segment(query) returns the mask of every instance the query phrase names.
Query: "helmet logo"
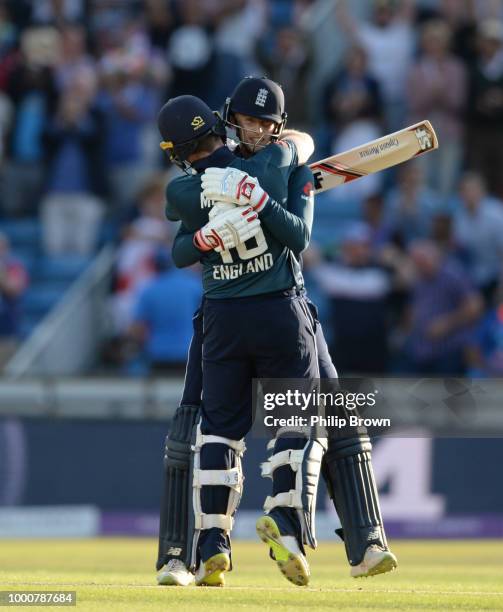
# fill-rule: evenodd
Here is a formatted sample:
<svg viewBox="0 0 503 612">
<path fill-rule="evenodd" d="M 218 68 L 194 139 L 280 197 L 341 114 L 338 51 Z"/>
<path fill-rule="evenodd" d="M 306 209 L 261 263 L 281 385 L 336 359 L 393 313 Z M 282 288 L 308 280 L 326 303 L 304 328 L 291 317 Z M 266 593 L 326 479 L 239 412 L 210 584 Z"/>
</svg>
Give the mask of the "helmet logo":
<svg viewBox="0 0 503 612">
<path fill-rule="evenodd" d="M 194 131 L 198 130 L 200 128 L 205 125 L 205 122 L 201 116 L 195 116 L 192 121 L 191 124 L 191 125 L 194 129 Z"/>
<path fill-rule="evenodd" d="M 257 96 L 254 104 L 263 108 L 265 105 L 269 92 L 266 88 L 262 88 L 258 90 Z"/>
</svg>

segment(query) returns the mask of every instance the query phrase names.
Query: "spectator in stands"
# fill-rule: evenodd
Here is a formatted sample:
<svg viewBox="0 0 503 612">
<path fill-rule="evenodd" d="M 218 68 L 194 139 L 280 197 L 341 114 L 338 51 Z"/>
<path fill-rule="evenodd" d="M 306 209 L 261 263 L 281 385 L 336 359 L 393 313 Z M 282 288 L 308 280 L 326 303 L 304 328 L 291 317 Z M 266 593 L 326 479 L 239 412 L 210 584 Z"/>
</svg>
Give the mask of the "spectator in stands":
<svg viewBox="0 0 503 612">
<path fill-rule="evenodd" d="M 503 162 L 503 23 L 499 20 L 491 20 L 480 23 L 478 41 L 478 58 L 470 73 L 469 85 L 468 132 L 467 152 L 469 168 L 482 174 L 486 180 L 489 190 L 500 198 L 503 198 L 503 174 L 501 170 Z"/>
<path fill-rule="evenodd" d="M 434 16 L 446 21 L 452 33 L 452 48 L 455 55 L 461 59 L 465 65 L 473 62 L 476 56 L 477 20 L 481 18 L 480 13 L 480 8 L 483 3 L 477 3 L 470 0 L 440 0 L 438 8 Z"/>
<path fill-rule="evenodd" d="M 5 93 L 7 90 L 10 73 L 17 65 L 20 59 L 19 51 L 15 48 L 19 41 L 19 31 L 16 25 L 12 7 L 7 7 L 5 4 L 0 6 L 0 90 Z"/>
<path fill-rule="evenodd" d="M 53 68 L 59 57 L 59 34 L 51 28 L 30 28 L 23 33 L 21 41 L 22 54 L 18 58 L 16 65 L 9 72 L 7 87 L 7 93 L 13 105 L 14 111 L 7 147 L 8 159 L 3 168 L 1 200 L 5 213 L 9 215 L 35 214 L 41 193 L 44 174 L 43 169 L 44 153 L 42 137 L 45 126 L 50 119 L 57 106 L 57 93 Z"/>
<path fill-rule="evenodd" d="M 151 45 L 161 50 L 164 50 L 173 26 L 173 16 L 171 8 L 169 4 L 163 0 L 145 0 L 145 9 L 146 31 L 150 41 Z"/>
<path fill-rule="evenodd" d="M 28 284 L 28 275 L 23 265 L 11 253 L 8 239 L 4 234 L 0 234 L 0 368 L 13 353 L 16 347 L 19 331 L 20 309 L 20 300 Z"/>
<path fill-rule="evenodd" d="M 128 23 L 135 15 L 138 16 L 138 11 L 139 5 L 137 0 L 120 0 L 119 2 L 113 1 L 105 1 L 93 2 L 89 13 L 90 27 L 94 41 L 101 52 L 105 49 L 110 50 L 117 46 L 119 40 L 123 40 L 124 30 Z"/>
<path fill-rule="evenodd" d="M 141 290 L 154 274 L 153 263 L 154 254 L 160 248 L 167 245 L 170 239 L 169 228 L 164 216 L 165 197 L 161 178 L 156 175 L 149 178 L 145 183 L 140 193 L 139 206 L 139 216 L 123 229 L 123 239 L 119 247 L 117 255 L 115 277 L 115 294 L 113 298 L 113 314 L 116 331 L 119 335 L 125 332 L 131 322 L 134 305 Z"/>
<path fill-rule="evenodd" d="M 81 25 L 71 24 L 61 28 L 61 42 L 62 50 L 61 59 L 56 68 L 56 79 L 57 85 L 60 90 L 68 89 L 72 87 L 74 81 L 84 78 L 96 80 L 96 68 L 94 60 L 88 52 L 86 42 L 86 33 L 84 29 Z"/>
<path fill-rule="evenodd" d="M 148 80 L 148 56 L 128 54 L 124 48 L 105 54 L 101 64 L 101 89 L 98 95 L 97 105 L 104 117 L 105 153 L 106 166 L 109 173 L 113 209 L 117 212 L 131 204 L 144 179 L 151 170 L 145 162 L 145 154 L 143 146 L 145 132 L 154 119 L 159 105 L 158 93 Z"/>
<path fill-rule="evenodd" d="M 55 23 L 59 25 L 70 22 L 83 22 L 86 18 L 88 3 L 84 0 L 38 0 L 32 5 L 31 19 L 36 23 Z"/>
<path fill-rule="evenodd" d="M 227 53 L 239 56 L 246 66 L 246 74 L 255 74 L 257 68 L 254 61 L 254 50 L 256 41 L 263 29 L 266 15 L 267 4 L 261 1 L 249 0 L 220 0 L 216 2 L 208 3 L 209 12 L 215 31 L 215 42 L 218 49 Z"/>
<path fill-rule="evenodd" d="M 155 266 L 156 276 L 140 291 L 134 310 L 134 318 L 129 333 L 144 349 L 144 354 L 151 372 L 160 374 L 172 371 L 183 371 L 193 330 L 192 315 L 199 306 L 201 298 L 201 284 L 195 273 L 189 270 L 180 270 L 171 265 L 169 254 L 165 251 L 158 251 L 155 256 Z"/>
<path fill-rule="evenodd" d="M 341 261 L 320 265 L 316 270 L 316 278 L 321 288 L 328 296 L 331 302 L 333 342 L 331 351 L 340 374 L 347 375 L 354 373 L 373 374 L 385 372 L 388 364 L 387 323 L 387 303 L 392 287 L 392 277 L 388 271 L 374 261 L 371 249 L 371 232 L 366 225 L 360 223 L 350 227 L 343 240 Z"/>
<path fill-rule="evenodd" d="M 166 220 L 165 213 L 166 197 L 165 192 L 167 181 L 165 172 L 154 172 L 145 179 L 138 193 L 133 206 L 125 211 L 124 220 L 125 224 L 131 223 L 137 219 L 146 218 L 156 220 L 162 229 L 166 230 Z"/>
<path fill-rule="evenodd" d="M 369 121 L 375 124 L 381 121 L 382 105 L 380 88 L 376 79 L 369 73 L 367 53 L 362 46 L 352 46 L 347 50 L 343 67 L 327 84 L 323 95 L 324 111 L 325 120 L 335 129 L 340 132 L 345 128 L 357 121 Z"/>
<path fill-rule="evenodd" d="M 406 319 L 407 339 L 404 352 L 406 361 L 403 369 L 410 373 L 426 375 L 459 375 L 465 373 L 467 366 L 467 355 L 471 347 L 475 345 L 474 326 L 481 314 L 483 305 L 481 298 L 471 284 L 465 273 L 451 261 L 446 261 L 440 250 L 431 240 L 418 240 L 411 244 L 409 250 L 417 276 L 412 288 L 409 310 Z"/>
<path fill-rule="evenodd" d="M 417 161 L 410 162 L 400 168 L 396 187 L 390 190 L 386 197 L 385 222 L 391 237 L 405 245 L 418 238 L 425 238 L 430 235 L 432 218 L 435 213 L 439 211 L 440 205 L 438 196 L 423 183 L 423 168 Z"/>
<path fill-rule="evenodd" d="M 329 133 L 332 139 L 330 146 L 332 154 L 350 149 L 362 143 L 371 141 L 382 135 L 381 108 L 381 97 L 379 84 L 369 73 L 367 63 L 367 54 L 362 47 L 352 46 L 345 55 L 343 67 L 326 86 L 323 94 L 324 116 L 330 127 Z M 335 205 L 350 202 L 352 206 L 359 206 L 364 199 L 381 190 L 383 182 L 383 174 L 376 173 L 329 193 L 328 196 Z"/>
<path fill-rule="evenodd" d="M 257 41 L 256 56 L 258 61 L 268 76 L 281 84 L 285 94 L 286 104 L 288 111 L 288 121 L 296 128 L 305 127 L 309 119 L 309 106 L 306 102 L 305 96 L 298 93 L 308 91 L 311 74 L 312 50 L 309 42 L 300 29 L 296 28 L 292 25 L 285 25 L 275 30 L 268 29 Z"/>
<path fill-rule="evenodd" d="M 393 281 L 389 297 L 387 301 L 388 313 L 388 330 L 393 340 L 393 329 L 402 318 L 404 309 L 408 296 L 411 279 L 413 275 L 410 262 L 404 249 L 403 241 L 400 235 L 393 231 L 393 227 L 385 218 L 385 202 L 381 194 L 377 194 L 366 199 L 363 208 L 363 217 L 369 228 L 371 239 L 371 246 L 375 261 L 390 273 Z"/>
<path fill-rule="evenodd" d="M 386 225 L 384 215 L 385 204 L 383 194 L 381 193 L 375 193 L 366 198 L 363 203 L 363 220 L 368 226 L 370 231 L 372 250 L 377 253 L 389 240 L 389 229 Z"/>
<path fill-rule="evenodd" d="M 478 58 L 470 73 L 468 105 L 468 137 L 469 144 L 467 151 L 470 168 L 482 174 L 486 180 L 489 190 L 499 197 L 503 199 L 503 175 L 501 162 L 503 147 L 503 23 L 499 20 L 490 20 L 482 23 L 479 28 Z"/>
<path fill-rule="evenodd" d="M 503 260 L 503 203 L 488 196 L 484 180 L 480 175 L 473 173 L 466 173 L 460 184 L 460 192 L 461 205 L 456 208 L 454 232 L 456 243 L 466 252 L 469 275 L 474 284 L 483 294 L 487 302 L 491 302 L 501 277 Z"/>
<path fill-rule="evenodd" d="M 466 72 L 462 62 L 449 52 L 451 33 L 446 23 L 440 20 L 431 20 L 424 25 L 421 32 L 421 42 L 422 54 L 412 68 L 408 83 L 408 100 L 411 113 L 411 124 L 428 117 L 436 128 L 437 134 L 442 145 L 435 154 L 422 156 L 419 161 L 424 167 L 428 185 L 445 197 L 451 193 L 459 176 L 462 159 L 462 150 L 464 118 L 463 113 L 466 102 Z"/>
<path fill-rule="evenodd" d="M 461 242 L 457 240 L 455 230 L 455 218 L 452 212 L 446 211 L 441 211 L 433 216 L 431 230 L 431 238 L 436 244 L 447 261 L 451 260 L 466 271 L 470 268 L 472 256 L 469 248 Z"/>
<path fill-rule="evenodd" d="M 386 117 L 387 127 L 390 131 L 398 129 L 403 125 L 406 109 L 406 80 L 410 67 L 414 50 L 414 32 L 413 28 L 414 4 L 413 0 L 373 0 L 373 22 L 362 22 L 354 19 L 345 0 L 340 0 L 337 7 L 338 22 L 353 43 L 364 48 L 368 55 L 370 72 L 378 81 L 381 89 Z"/>
<path fill-rule="evenodd" d="M 172 75 L 167 90 L 167 97 L 189 94 L 202 98 L 211 108 L 218 109 L 222 107 L 226 98 L 236 85 L 246 74 L 242 57 L 228 50 L 222 50 L 217 47 L 211 17 L 205 5 L 197 0 L 174 0 L 174 23 L 167 45 L 167 57 L 172 70 Z"/>
<path fill-rule="evenodd" d="M 6 153 L 6 143 L 7 135 L 10 129 L 14 112 L 14 108 L 12 103 L 8 96 L 0 92 L 0 161 L 4 164 Z M 2 190 L 0 186 L 0 196 L 1 198 Z"/>
<path fill-rule="evenodd" d="M 478 342 L 482 358 L 481 363 L 480 372 L 488 376 L 501 378 L 503 375 L 503 294 L 500 294 L 498 303 L 486 313 L 482 321 L 478 330 Z"/>
<path fill-rule="evenodd" d="M 99 117 L 89 108 L 94 82 L 76 81 L 63 93 L 57 114 L 48 125 L 45 135 L 48 167 L 46 181 L 46 194 L 41 204 L 44 246 L 47 253 L 53 255 L 73 253 L 88 255 L 92 253 L 96 245 L 100 224 L 104 211 L 104 205 L 101 198 L 105 193 L 105 178 L 102 157 L 102 131 Z"/>
</svg>

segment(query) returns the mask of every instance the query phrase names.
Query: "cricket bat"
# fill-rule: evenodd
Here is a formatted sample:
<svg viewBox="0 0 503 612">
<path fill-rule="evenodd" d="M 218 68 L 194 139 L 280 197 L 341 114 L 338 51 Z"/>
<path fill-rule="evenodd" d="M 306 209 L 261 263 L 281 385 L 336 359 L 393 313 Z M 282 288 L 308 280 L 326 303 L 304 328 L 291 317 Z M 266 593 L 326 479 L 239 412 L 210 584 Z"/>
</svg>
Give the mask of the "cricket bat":
<svg viewBox="0 0 503 612">
<path fill-rule="evenodd" d="M 391 134 L 382 137 L 349 150 L 310 164 L 309 166 L 313 172 L 315 180 L 315 193 L 319 193 L 365 176 L 391 167 L 438 148 L 438 140 L 433 127 L 429 121 L 425 120 Z"/>
</svg>

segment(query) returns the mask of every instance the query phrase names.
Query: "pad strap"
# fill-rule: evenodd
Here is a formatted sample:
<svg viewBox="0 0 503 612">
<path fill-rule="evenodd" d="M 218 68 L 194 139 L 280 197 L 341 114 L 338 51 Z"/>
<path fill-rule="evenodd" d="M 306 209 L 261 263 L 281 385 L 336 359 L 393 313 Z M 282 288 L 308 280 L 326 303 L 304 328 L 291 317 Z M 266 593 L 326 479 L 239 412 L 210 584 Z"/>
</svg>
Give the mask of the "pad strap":
<svg viewBox="0 0 503 612">
<path fill-rule="evenodd" d="M 291 491 L 278 493 L 274 496 L 268 496 L 265 501 L 264 505 L 264 509 L 267 513 L 274 508 L 279 507 L 289 507 L 302 510 L 303 506 L 301 492 L 296 490 L 289 490 Z"/>
<path fill-rule="evenodd" d="M 241 456 L 245 452 L 246 448 L 244 440 L 234 440 L 227 438 L 219 436 L 213 435 L 203 435 L 198 426 L 197 431 L 196 443 L 192 446 L 192 450 L 195 451 L 199 450 L 205 444 L 214 443 L 223 444 L 231 448 L 235 451 L 237 455 Z"/>
<path fill-rule="evenodd" d="M 227 531 L 231 531 L 233 527 L 234 520 L 232 516 L 220 514 L 206 514 L 203 513 L 196 515 L 195 524 L 195 529 L 200 530 L 215 528 L 221 529 Z"/>
<path fill-rule="evenodd" d="M 199 487 L 209 485 L 220 485 L 227 486 L 234 489 L 239 489 L 242 485 L 244 480 L 240 469 L 236 467 L 228 470 L 207 470 L 199 469 L 194 471 L 193 480 L 193 487 Z"/>
<path fill-rule="evenodd" d="M 263 477 L 268 477 L 272 478 L 274 470 L 279 467 L 286 465 L 289 465 L 294 472 L 296 472 L 301 468 L 304 456 L 304 449 L 297 450 L 287 449 L 271 456 L 268 461 L 261 464 L 261 473 Z"/>
</svg>

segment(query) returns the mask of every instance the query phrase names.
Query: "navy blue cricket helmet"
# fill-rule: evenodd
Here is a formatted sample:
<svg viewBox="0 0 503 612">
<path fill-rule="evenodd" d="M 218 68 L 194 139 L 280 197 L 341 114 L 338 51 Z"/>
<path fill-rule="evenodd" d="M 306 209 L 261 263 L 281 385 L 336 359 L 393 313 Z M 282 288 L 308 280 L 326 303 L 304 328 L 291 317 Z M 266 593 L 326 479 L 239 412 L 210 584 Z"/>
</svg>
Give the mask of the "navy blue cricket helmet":
<svg viewBox="0 0 503 612">
<path fill-rule="evenodd" d="M 285 111 L 285 100 L 284 93 L 280 85 L 274 81 L 265 77 L 254 77 L 250 76 L 243 79 L 237 86 L 232 94 L 225 102 L 223 117 L 226 124 L 236 127 L 230 118 L 233 114 L 238 113 L 266 120 L 274 121 L 277 125 L 273 136 L 279 137 L 286 124 L 287 114 Z"/>
<path fill-rule="evenodd" d="M 187 159 L 195 150 L 199 141 L 205 136 L 211 133 L 221 137 L 224 143 L 226 138 L 225 126 L 221 118 L 207 106 L 205 102 L 193 95 L 183 95 L 170 99 L 161 109 L 158 116 L 158 128 L 163 140 L 160 144 L 161 148 L 168 152 L 171 161 L 185 170 L 188 166 Z"/>
</svg>

